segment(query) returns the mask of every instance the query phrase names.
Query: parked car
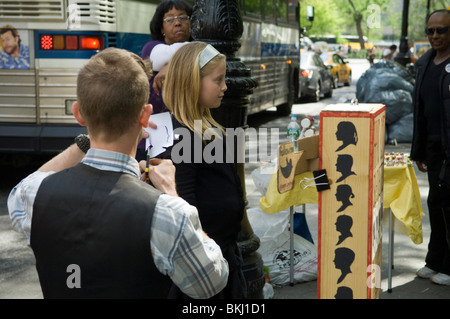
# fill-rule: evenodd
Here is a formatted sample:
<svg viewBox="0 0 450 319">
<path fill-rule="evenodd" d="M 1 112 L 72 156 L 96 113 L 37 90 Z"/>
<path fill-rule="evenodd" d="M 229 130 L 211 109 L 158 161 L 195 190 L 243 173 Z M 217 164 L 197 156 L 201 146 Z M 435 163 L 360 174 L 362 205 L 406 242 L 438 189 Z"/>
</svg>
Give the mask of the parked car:
<svg viewBox="0 0 450 319">
<path fill-rule="evenodd" d="M 338 53 L 329 52 L 321 54 L 321 57 L 327 67 L 329 67 L 333 76 L 333 88 L 337 88 L 339 84 L 343 84 L 346 86 L 350 86 L 352 77 L 352 70 L 348 65 L 348 61 L 344 60 Z"/>
<path fill-rule="evenodd" d="M 305 51 L 312 50 L 312 48 L 314 44 L 309 38 L 305 36 L 301 36 L 300 41 L 300 51 Z"/>
<path fill-rule="evenodd" d="M 322 94 L 326 97 L 331 97 L 333 92 L 333 77 L 329 69 L 324 64 L 318 53 L 311 51 L 301 52 L 300 63 L 300 75 L 301 93 L 301 97 L 310 97 L 314 101 L 319 101 Z"/>
</svg>

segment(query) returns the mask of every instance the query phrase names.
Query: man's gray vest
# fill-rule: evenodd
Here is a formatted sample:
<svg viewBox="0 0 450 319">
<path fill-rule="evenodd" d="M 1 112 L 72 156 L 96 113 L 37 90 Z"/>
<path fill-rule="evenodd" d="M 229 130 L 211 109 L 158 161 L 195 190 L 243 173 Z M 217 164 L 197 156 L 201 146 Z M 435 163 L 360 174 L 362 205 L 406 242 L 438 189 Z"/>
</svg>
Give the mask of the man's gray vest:
<svg viewBox="0 0 450 319">
<path fill-rule="evenodd" d="M 129 174 L 103 171 L 79 163 L 77 166 L 49 176 L 42 183 L 38 191 L 33 208 L 31 235 L 31 246 L 36 258 L 36 265 L 44 298 L 165 298 L 171 284 L 169 277 L 162 275 L 157 269 L 151 256 L 150 239 L 151 225 L 155 206 L 160 192 Z"/>
</svg>

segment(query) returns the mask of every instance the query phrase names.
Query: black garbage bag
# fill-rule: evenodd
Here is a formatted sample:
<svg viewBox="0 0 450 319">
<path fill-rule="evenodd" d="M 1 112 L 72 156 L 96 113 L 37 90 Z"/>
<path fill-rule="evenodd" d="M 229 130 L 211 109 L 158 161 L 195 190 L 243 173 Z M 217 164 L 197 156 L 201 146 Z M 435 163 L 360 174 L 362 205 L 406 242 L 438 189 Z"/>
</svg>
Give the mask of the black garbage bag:
<svg viewBox="0 0 450 319">
<path fill-rule="evenodd" d="M 413 136 L 413 117 L 414 119 L 413 113 L 411 113 L 401 118 L 397 121 L 387 126 L 386 134 L 388 140 L 395 140 L 399 143 L 411 143 Z"/>
<path fill-rule="evenodd" d="M 382 61 L 374 65 L 361 76 L 357 83 L 356 97 L 359 103 L 378 103 L 386 105 L 386 124 L 388 125 L 397 121 L 401 118 L 413 112 L 412 99 L 413 88 L 412 77 L 407 69 L 398 64 L 391 61 L 382 60 Z"/>
<path fill-rule="evenodd" d="M 382 59 L 371 67 L 379 69 L 385 68 L 390 69 L 395 73 L 412 84 L 414 85 L 415 79 L 414 80 L 414 75 L 411 71 L 411 70 L 405 67 L 398 63 L 394 62 L 390 60 Z"/>
</svg>

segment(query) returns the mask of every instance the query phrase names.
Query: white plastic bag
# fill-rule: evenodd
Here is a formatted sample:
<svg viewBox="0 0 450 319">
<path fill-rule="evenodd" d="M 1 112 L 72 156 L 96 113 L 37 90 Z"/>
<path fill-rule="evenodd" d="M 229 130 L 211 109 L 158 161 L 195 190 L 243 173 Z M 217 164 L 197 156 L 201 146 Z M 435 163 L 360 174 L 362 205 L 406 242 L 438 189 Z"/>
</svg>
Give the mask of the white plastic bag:
<svg viewBox="0 0 450 319">
<path fill-rule="evenodd" d="M 246 211 L 254 232 L 260 239 L 260 246 L 258 250 L 262 257 L 264 266 L 269 269 L 270 283 L 277 286 L 282 286 L 290 283 L 290 244 L 289 221 L 289 212 L 288 210 L 273 214 L 266 214 L 259 208 L 253 208 Z M 298 235 L 294 234 L 294 283 L 298 283 L 317 279 L 317 249 L 315 245 Z"/>
<path fill-rule="evenodd" d="M 262 196 L 265 196 L 272 176 L 277 170 L 277 160 L 275 160 L 271 162 L 265 162 L 258 168 L 252 171 L 251 175 L 255 186 Z"/>
</svg>

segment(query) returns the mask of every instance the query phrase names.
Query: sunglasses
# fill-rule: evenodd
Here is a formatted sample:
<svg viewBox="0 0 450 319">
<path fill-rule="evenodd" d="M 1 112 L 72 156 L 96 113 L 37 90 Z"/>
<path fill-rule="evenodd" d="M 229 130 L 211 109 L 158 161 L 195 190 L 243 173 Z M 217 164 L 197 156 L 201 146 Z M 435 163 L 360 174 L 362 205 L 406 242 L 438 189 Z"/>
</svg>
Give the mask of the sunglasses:
<svg viewBox="0 0 450 319">
<path fill-rule="evenodd" d="M 449 29 L 449 27 L 447 25 L 446 27 L 430 28 L 426 28 L 425 31 L 426 35 L 434 35 L 435 31 L 438 34 L 446 34 Z"/>
</svg>

